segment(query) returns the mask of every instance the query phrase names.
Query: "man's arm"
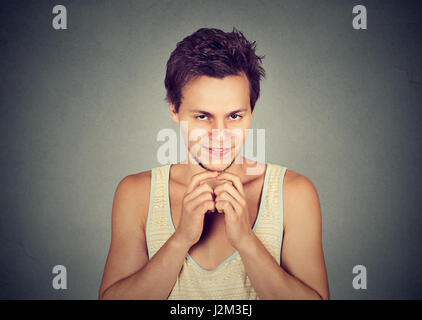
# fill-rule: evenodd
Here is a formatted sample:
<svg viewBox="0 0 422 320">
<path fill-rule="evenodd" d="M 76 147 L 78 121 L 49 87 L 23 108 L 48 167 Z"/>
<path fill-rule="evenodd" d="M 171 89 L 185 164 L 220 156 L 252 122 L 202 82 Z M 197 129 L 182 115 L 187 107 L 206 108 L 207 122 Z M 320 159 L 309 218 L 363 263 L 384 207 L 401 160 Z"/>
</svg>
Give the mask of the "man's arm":
<svg viewBox="0 0 422 320">
<path fill-rule="evenodd" d="M 175 283 L 190 246 L 183 244 L 174 233 L 149 261 L 147 251 L 145 232 L 145 223 L 149 205 L 150 175 L 142 173 L 138 175 L 130 175 L 123 179 L 117 187 L 114 198 L 112 212 L 112 239 L 99 293 L 99 299 L 167 299 Z"/>
<path fill-rule="evenodd" d="M 302 175 L 294 174 L 291 179 L 285 179 L 285 185 L 283 194 L 284 204 L 284 215 L 286 225 L 284 234 L 282 250 L 282 266 L 278 265 L 274 258 L 254 234 L 238 249 L 247 273 L 256 292 L 260 299 L 329 299 L 329 293 L 328 282 L 322 247 L 321 211 L 317 192 L 311 181 Z"/>
</svg>

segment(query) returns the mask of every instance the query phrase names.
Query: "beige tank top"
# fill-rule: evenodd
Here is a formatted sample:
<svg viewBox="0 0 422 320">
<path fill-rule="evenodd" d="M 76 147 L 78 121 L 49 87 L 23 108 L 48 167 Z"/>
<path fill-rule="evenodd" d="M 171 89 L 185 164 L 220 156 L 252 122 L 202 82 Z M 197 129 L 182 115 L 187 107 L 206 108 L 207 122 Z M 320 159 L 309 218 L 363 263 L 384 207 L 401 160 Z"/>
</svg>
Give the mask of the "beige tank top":
<svg viewBox="0 0 422 320">
<path fill-rule="evenodd" d="M 235 251 L 232 255 L 222 262 L 215 269 L 209 270 L 201 268 L 188 253 L 185 258 L 182 268 L 168 299 L 190 300 L 195 299 L 201 300 L 228 299 L 244 300 L 259 299 L 245 271 L 239 252 Z M 283 211 L 282 190 L 284 176 L 287 168 L 279 165 L 267 163 L 262 193 L 257 217 L 252 230 L 280 266 L 283 233 Z M 150 198 L 146 229 L 146 236 L 149 260 L 159 250 L 175 231 L 170 211 L 169 195 L 168 188 L 169 183 L 170 164 L 152 169 Z"/>
</svg>

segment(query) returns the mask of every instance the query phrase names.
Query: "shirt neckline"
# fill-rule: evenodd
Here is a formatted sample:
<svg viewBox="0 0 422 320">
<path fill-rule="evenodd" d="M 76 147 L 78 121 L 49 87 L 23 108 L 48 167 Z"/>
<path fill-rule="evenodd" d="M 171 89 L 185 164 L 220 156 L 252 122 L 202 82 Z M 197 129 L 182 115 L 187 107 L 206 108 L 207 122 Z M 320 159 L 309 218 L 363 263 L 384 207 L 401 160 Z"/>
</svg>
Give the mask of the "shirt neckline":
<svg viewBox="0 0 422 320">
<path fill-rule="evenodd" d="M 268 177 L 270 169 L 271 164 L 267 162 L 266 168 L 259 207 L 257 216 L 254 223 L 252 230 L 255 234 L 256 229 L 258 225 L 264 209 L 265 200 L 267 191 Z M 170 172 L 170 168 L 172 164 L 168 164 L 166 167 L 166 175 L 165 194 L 168 220 L 172 230 L 172 235 L 175 231 L 173 221 L 170 210 L 169 185 Z M 195 267 L 202 271 L 207 272 L 214 272 L 222 267 L 239 254 L 238 249 L 234 253 L 224 260 L 216 267 L 210 270 L 204 269 L 193 259 L 189 253 L 187 253 L 187 257 L 192 263 Z"/>
</svg>

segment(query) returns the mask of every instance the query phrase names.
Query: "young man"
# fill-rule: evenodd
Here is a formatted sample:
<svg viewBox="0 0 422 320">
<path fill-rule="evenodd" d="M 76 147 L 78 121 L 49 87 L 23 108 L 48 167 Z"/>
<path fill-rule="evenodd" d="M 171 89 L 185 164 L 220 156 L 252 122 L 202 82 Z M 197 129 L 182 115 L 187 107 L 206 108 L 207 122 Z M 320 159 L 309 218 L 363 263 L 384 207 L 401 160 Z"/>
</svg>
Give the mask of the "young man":
<svg viewBox="0 0 422 320">
<path fill-rule="evenodd" d="M 280 165 L 248 161 L 239 154 L 246 137 L 245 131 L 249 129 L 260 90 L 260 81 L 265 74 L 260 57 L 255 55 L 255 44 L 247 41 L 241 32 L 234 29 L 229 34 L 217 29 L 202 28 L 179 42 L 168 61 L 165 83 L 171 118 L 176 122 L 184 125 L 185 141 L 188 151 L 187 163 L 160 166 L 149 171 L 127 176 L 118 185 L 114 199 L 112 213 L 112 240 L 99 293 L 99 299 L 329 299 L 329 290 L 322 246 L 321 213 L 317 191 L 309 179 Z"/>
</svg>

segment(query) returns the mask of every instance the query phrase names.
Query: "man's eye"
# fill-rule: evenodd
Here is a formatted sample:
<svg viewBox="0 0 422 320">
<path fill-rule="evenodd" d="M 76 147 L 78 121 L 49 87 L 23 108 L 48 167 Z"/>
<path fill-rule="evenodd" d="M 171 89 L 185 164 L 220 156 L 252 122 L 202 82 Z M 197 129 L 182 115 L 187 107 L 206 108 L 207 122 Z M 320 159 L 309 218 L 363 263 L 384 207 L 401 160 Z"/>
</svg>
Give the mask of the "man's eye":
<svg viewBox="0 0 422 320">
<path fill-rule="evenodd" d="M 231 117 L 236 116 L 236 118 L 234 118 L 234 120 L 238 119 L 238 118 L 241 118 L 241 116 L 237 114 L 232 114 Z M 232 119 L 233 119 L 233 118 Z"/>
<path fill-rule="evenodd" d="M 200 120 L 204 120 L 204 118 L 197 118 L 200 117 L 208 117 L 205 115 L 199 115 L 195 117 Z"/>
</svg>

